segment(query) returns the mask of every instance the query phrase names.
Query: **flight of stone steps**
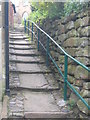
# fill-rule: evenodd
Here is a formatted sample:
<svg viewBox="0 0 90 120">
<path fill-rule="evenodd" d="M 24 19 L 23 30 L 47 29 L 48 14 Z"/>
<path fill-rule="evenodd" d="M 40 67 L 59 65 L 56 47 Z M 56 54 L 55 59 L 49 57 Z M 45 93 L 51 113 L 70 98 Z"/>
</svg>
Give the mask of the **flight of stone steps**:
<svg viewBox="0 0 90 120">
<path fill-rule="evenodd" d="M 31 42 L 29 41 L 27 36 L 25 36 L 23 32 L 12 31 L 10 32 L 9 49 L 9 64 L 10 72 L 9 76 L 10 82 L 10 91 L 9 110 L 8 117 L 11 118 L 45 118 L 48 120 L 50 117 L 50 119 L 63 118 L 67 118 L 72 116 L 72 111 L 69 110 L 68 107 L 67 103 L 63 100 L 63 95 L 60 90 L 60 86 L 56 78 L 55 79 L 55 75 L 53 75 L 51 70 L 47 67 L 46 66 L 46 62 L 41 53 L 37 51 L 37 48 L 34 42 Z"/>
</svg>

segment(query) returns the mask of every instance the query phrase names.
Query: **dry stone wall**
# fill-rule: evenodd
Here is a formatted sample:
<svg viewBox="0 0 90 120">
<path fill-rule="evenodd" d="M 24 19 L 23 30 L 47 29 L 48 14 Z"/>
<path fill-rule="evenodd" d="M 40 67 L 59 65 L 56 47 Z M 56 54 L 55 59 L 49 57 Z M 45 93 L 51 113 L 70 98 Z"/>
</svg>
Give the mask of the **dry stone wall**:
<svg viewBox="0 0 90 120">
<path fill-rule="evenodd" d="M 63 48 L 66 52 L 75 58 L 88 67 L 90 67 L 90 63 L 89 61 L 90 55 L 89 51 L 90 45 L 90 9 L 86 10 L 85 10 L 80 13 L 77 14 L 73 13 L 71 15 L 61 19 L 55 20 L 50 20 L 48 19 L 43 21 L 42 28 L 45 31 Z M 82 97 L 86 99 L 86 101 L 90 102 L 90 86 L 89 88 L 90 80 L 90 74 L 84 69 L 74 62 L 72 60 L 68 59 L 68 80 L 76 89 L 82 96 Z M 56 62 L 59 67 L 62 71 L 64 74 L 64 56 L 62 52 L 58 49 L 56 45 L 54 45 L 50 40 L 50 52 L 53 58 Z M 84 113 L 84 115 L 90 115 L 90 113 L 81 101 L 77 99 L 76 102 L 76 104 L 81 112 L 82 113 L 78 116 L 82 117 Z M 46 47 L 46 43 L 47 37 L 43 34 L 41 34 L 41 38 L 40 39 Z M 73 93 L 71 92 L 69 92 L 69 97 L 73 99 L 75 99 L 76 96 L 71 94 Z M 52 63 L 51 62 L 51 66 L 54 72 L 57 72 L 56 68 L 54 67 Z M 63 81 L 60 76 L 60 75 L 56 73 L 58 79 L 63 83 Z M 85 109 L 82 108 L 84 107 Z"/>
</svg>

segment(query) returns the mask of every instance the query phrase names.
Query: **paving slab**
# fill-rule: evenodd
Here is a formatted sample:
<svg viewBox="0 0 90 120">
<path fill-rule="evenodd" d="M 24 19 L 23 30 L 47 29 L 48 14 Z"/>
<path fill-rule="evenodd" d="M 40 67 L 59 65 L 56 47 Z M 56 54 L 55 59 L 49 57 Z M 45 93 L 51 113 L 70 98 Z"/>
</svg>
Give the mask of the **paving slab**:
<svg viewBox="0 0 90 120">
<path fill-rule="evenodd" d="M 14 48 L 29 48 L 31 46 L 26 45 L 28 46 L 24 45 L 14 45 Z M 10 46 L 11 46 L 11 45 L 10 44 Z M 13 45 L 12 44 L 12 46 L 13 46 Z"/>
<path fill-rule="evenodd" d="M 47 79 L 45 74 L 30 74 L 32 75 L 28 74 L 20 74 L 19 76 L 21 85 L 19 86 L 26 89 L 26 88 L 30 89 L 29 88 L 34 90 L 35 88 L 35 90 L 38 89 L 36 90 L 42 89 L 42 90 L 46 89 L 50 90 L 53 89 L 51 90 L 59 89 L 59 85 L 58 85 L 57 81 L 56 81 L 52 78 L 49 77 L 50 75 L 48 73 L 48 78 Z"/>
<path fill-rule="evenodd" d="M 23 34 L 21 33 L 10 33 L 10 36 L 23 36 Z"/>
<path fill-rule="evenodd" d="M 42 58 L 37 57 L 25 56 L 16 56 L 16 58 L 11 60 L 15 60 L 17 63 L 17 61 L 28 62 L 26 63 L 30 62 L 34 63 L 35 62 L 44 62 L 45 64 L 45 60 Z"/>
<path fill-rule="evenodd" d="M 9 36 L 10 39 L 18 40 L 19 39 L 23 39 L 23 36 Z"/>
<path fill-rule="evenodd" d="M 37 72 L 49 72 L 51 70 L 47 69 L 47 67 L 41 65 L 33 64 L 29 64 L 21 63 L 17 63 L 17 71 L 23 71 L 24 73 L 24 71 Z"/>
<path fill-rule="evenodd" d="M 60 111 L 57 105 L 53 96 L 50 92 L 35 92 L 23 91 L 24 97 L 25 97 L 24 102 L 24 111 L 27 112 L 53 112 Z"/>
<path fill-rule="evenodd" d="M 27 48 L 32 48 L 33 49 L 34 48 L 35 50 L 36 46 L 34 45 L 20 45 L 20 46 L 17 44 L 13 45 L 11 44 L 10 43 L 9 48 L 16 49 L 20 49 L 21 47 L 21 50 Z"/>
<path fill-rule="evenodd" d="M 30 88 L 38 88 L 36 87 L 40 88 L 38 87 L 42 88 L 47 85 L 48 85 L 48 83 L 43 74 L 30 74 L 32 75 L 28 74 L 21 74 L 19 75 L 21 86 L 20 84 L 21 87 Z"/>
<path fill-rule="evenodd" d="M 16 44 L 20 43 L 23 44 L 28 42 L 25 41 L 13 41 L 8 43 L 16 43 Z"/>
<path fill-rule="evenodd" d="M 20 54 L 39 54 L 39 53 L 36 49 L 34 50 L 15 50 L 16 55 L 17 53 Z"/>
</svg>

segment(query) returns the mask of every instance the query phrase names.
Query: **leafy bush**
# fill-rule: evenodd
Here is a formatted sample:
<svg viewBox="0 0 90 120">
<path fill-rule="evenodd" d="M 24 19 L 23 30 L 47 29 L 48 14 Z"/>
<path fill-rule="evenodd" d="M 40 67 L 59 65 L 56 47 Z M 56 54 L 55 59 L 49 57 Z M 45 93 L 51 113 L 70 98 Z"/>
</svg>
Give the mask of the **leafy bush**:
<svg viewBox="0 0 90 120">
<path fill-rule="evenodd" d="M 82 10 L 83 8 L 87 8 L 88 6 L 88 2 L 77 2 L 81 0 L 68 0 L 64 3 L 65 2 L 32 2 L 32 13 L 30 13 L 29 19 L 30 19 L 35 22 L 41 21 L 46 18 L 51 18 L 49 19 L 57 18 L 61 18 L 62 16 L 66 16 L 71 14 L 73 12 L 77 13 L 78 12 Z"/>
<path fill-rule="evenodd" d="M 33 8 L 32 12 L 33 11 L 30 15 L 29 18 L 35 22 L 41 21 L 46 18 L 53 18 L 57 17 L 60 18 L 61 16 L 61 14 L 63 10 L 62 3 L 48 2 L 35 2 L 33 3 L 32 4 L 32 10 Z"/>
<path fill-rule="evenodd" d="M 78 2 L 81 0 L 67 0 L 67 1 L 64 5 L 64 15 L 66 16 L 72 13 L 73 12 L 77 13 L 78 12 L 82 11 L 84 8 L 88 8 L 88 2 Z"/>
</svg>

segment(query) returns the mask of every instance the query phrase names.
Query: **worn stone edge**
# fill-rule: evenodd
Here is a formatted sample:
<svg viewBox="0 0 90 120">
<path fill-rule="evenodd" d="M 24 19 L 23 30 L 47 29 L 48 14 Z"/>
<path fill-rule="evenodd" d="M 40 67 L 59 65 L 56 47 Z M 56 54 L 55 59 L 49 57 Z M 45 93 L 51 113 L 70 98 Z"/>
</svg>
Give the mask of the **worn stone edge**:
<svg viewBox="0 0 90 120">
<path fill-rule="evenodd" d="M 2 106 L 1 116 L 1 120 L 4 118 L 7 118 L 8 116 L 8 105 L 9 97 L 6 95 L 5 94 Z"/>
</svg>

